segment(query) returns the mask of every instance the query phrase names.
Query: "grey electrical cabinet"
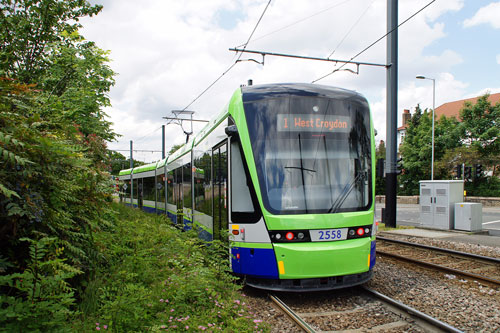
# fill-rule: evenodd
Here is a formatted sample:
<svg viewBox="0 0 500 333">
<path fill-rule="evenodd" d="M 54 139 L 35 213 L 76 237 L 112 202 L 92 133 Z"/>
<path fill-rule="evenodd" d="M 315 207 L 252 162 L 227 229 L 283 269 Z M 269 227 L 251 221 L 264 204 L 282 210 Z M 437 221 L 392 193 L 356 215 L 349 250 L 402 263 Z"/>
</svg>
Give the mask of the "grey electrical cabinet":
<svg viewBox="0 0 500 333">
<path fill-rule="evenodd" d="M 420 213 L 421 225 L 424 227 L 447 230 L 453 229 L 454 225 L 454 213 L 455 203 L 459 203 L 464 201 L 463 195 L 464 189 L 464 182 L 461 180 L 431 180 L 427 181 L 420 181 Z"/>
<path fill-rule="evenodd" d="M 455 204 L 455 219 L 454 228 L 458 230 L 472 231 L 473 232 L 482 230 L 482 203 L 468 203 L 462 202 Z"/>
</svg>

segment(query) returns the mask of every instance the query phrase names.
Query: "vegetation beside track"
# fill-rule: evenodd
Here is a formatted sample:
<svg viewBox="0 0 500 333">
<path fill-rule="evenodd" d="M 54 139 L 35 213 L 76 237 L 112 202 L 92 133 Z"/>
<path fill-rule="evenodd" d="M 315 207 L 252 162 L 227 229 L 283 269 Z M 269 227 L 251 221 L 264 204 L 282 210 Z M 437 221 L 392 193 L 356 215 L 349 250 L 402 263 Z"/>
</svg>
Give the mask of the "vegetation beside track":
<svg viewBox="0 0 500 333">
<path fill-rule="evenodd" d="M 90 282 L 83 297 L 82 308 L 82 320 L 75 323 L 75 330 L 85 331 L 98 329 L 112 331 L 161 331 L 165 329 L 186 331 L 228 331 L 249 332 L 263 329 L 261 321 L 253 315 L 232 276 L 229 272 L 227 247 L 220 242 L 214 242 L 208 246 L 198 238 L 195 231 L 183 232 L 173 226 L 165 216 L 157 216 L 115 204 L 114 208 L 119 214 L 112 225 L 96 235 L 96 244 L 102 256 L 99 268 Z"/>
<path fill-rule="evenodd" d="M 227 256 L 228 252 L 227 246 L 220 242 L 214 242 L 209 246 L 199 239 L 195 231 L 184 232 L 176 228 L 165 217 L 149 214 L 117 204 L 110 204 L 115 214 L 108 215 L 109 223 L 94 235 L 98 261 L 88 281 L 84 283 L 84 292 L 78 296 L 67 280 L 80 272 L 74 271 L 58 257 L 61 249 L 53 246 L 53 240 L 30 241 L 32 258 L 28 268 L 21 274 L 14 274 L 2 277 L 3 281 L 10 279 L 11 284 L 26 292 L 25 296 L 11 297 L 9 306 L 3 301 L 3 308 L 0 312 L 0 326 L 7 331 L 61 331 L 78 332 L 99 330 L 112 332 L 179 331 L 224 331 L 243 332 L 268 331 L 268 326 L 255 316 L 245 301 L 245 296 L 239 291 L 240 287 L 229 272 Z M 41 289 L 45 289 L 44 296 L 36 297 L 32 303 L 31 293 L 36 293 Z M 35 278 L 34 273 L 37 269 L 44 272 Z"/>
</svg>

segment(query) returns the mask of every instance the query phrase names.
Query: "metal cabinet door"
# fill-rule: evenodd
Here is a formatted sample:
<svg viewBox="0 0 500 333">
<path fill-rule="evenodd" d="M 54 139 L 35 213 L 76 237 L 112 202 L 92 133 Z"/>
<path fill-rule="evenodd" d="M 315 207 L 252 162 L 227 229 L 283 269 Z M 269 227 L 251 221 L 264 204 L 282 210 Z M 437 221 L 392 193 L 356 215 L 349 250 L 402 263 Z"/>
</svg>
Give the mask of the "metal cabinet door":
<svg viewBox="0 0 500 333">
<path fill-rule="evenodd" d="M 433 217 L 434 219 L 433 205 L 434 207 L 433 200 L 433 185 L 429 184 L 421 183 L 420 186 L 420 219 L 423 226 L 433 226 L 434 222 Z"/>
</svg>

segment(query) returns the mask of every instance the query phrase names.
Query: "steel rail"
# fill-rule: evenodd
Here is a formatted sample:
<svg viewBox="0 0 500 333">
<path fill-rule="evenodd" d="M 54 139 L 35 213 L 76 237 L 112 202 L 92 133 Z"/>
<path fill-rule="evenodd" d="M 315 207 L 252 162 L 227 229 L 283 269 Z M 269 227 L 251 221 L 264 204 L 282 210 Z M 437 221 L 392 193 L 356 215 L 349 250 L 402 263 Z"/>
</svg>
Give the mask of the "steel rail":
<svg viewBox="0 0 500 333">
<path fill-rule="evenodd" d="M 497 285 L 500 285 L 500 280 L 494 279 L 480 275 L 443 266 L 423 261 L 418 260 L 387 252 L 377 250 L 377 254 L 388 256 L 404 261 L 415 263 L 424 266 L 431 267 L 431 268 L 459 275 L 465 276 L 479 280 Z"/>
<path fill-rule="evenodd" d="M 298 325 L 306 332 L 311 333 L 315 333 L 316 331 L 312 328 L 301 318 L 298 315 L 276 296 L 270 294 L 269 296 L 274 303 L 284 312 Z"/>
<path fill-rule="evenodd" d="M 377 240 L 380 240 L 390 242 L 407 245 L 422 248 L 434 250 L 463 256 L 488 261 L 495 263 L 500 264 L 500 258 L 497 258 L 485 256 L 464 252 L 448 249 L 425 245 L 399 240 L 388 238 L 377 236 Z"/>
<path fill-rule="evenodd" d="M 455 333 L 464 332 L 448 324 L 419 311 L 404 304 L 398 301 L 376 291 L 364 286 L 360 286 L 365 290 L 370 293 L 387 303 L 388 303 L 409 314 L 410 316 L 415 317 L 426 322 L 447 332 L 451 332 Z"/>
</svg>

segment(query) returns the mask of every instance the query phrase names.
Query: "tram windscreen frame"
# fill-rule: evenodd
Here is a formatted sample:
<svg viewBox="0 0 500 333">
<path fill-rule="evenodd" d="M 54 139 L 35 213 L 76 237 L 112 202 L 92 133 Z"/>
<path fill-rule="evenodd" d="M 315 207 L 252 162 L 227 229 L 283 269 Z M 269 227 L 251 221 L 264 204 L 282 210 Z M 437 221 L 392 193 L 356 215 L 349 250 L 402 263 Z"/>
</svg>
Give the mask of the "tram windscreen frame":
<svg viewBox="0 0 500 333">
<path fill-rule="evenodd" d="M 291 95 L 244 102 L 244 108 L 263 202 L 266 209 L 273 214 L 283 214 L 332 213 L 368 210 L 372 204 L 372 184 L 370 112 L 366 100 L 358 98 L 342 99 L 323 97 L 295 96 Z"/>
</svg>

